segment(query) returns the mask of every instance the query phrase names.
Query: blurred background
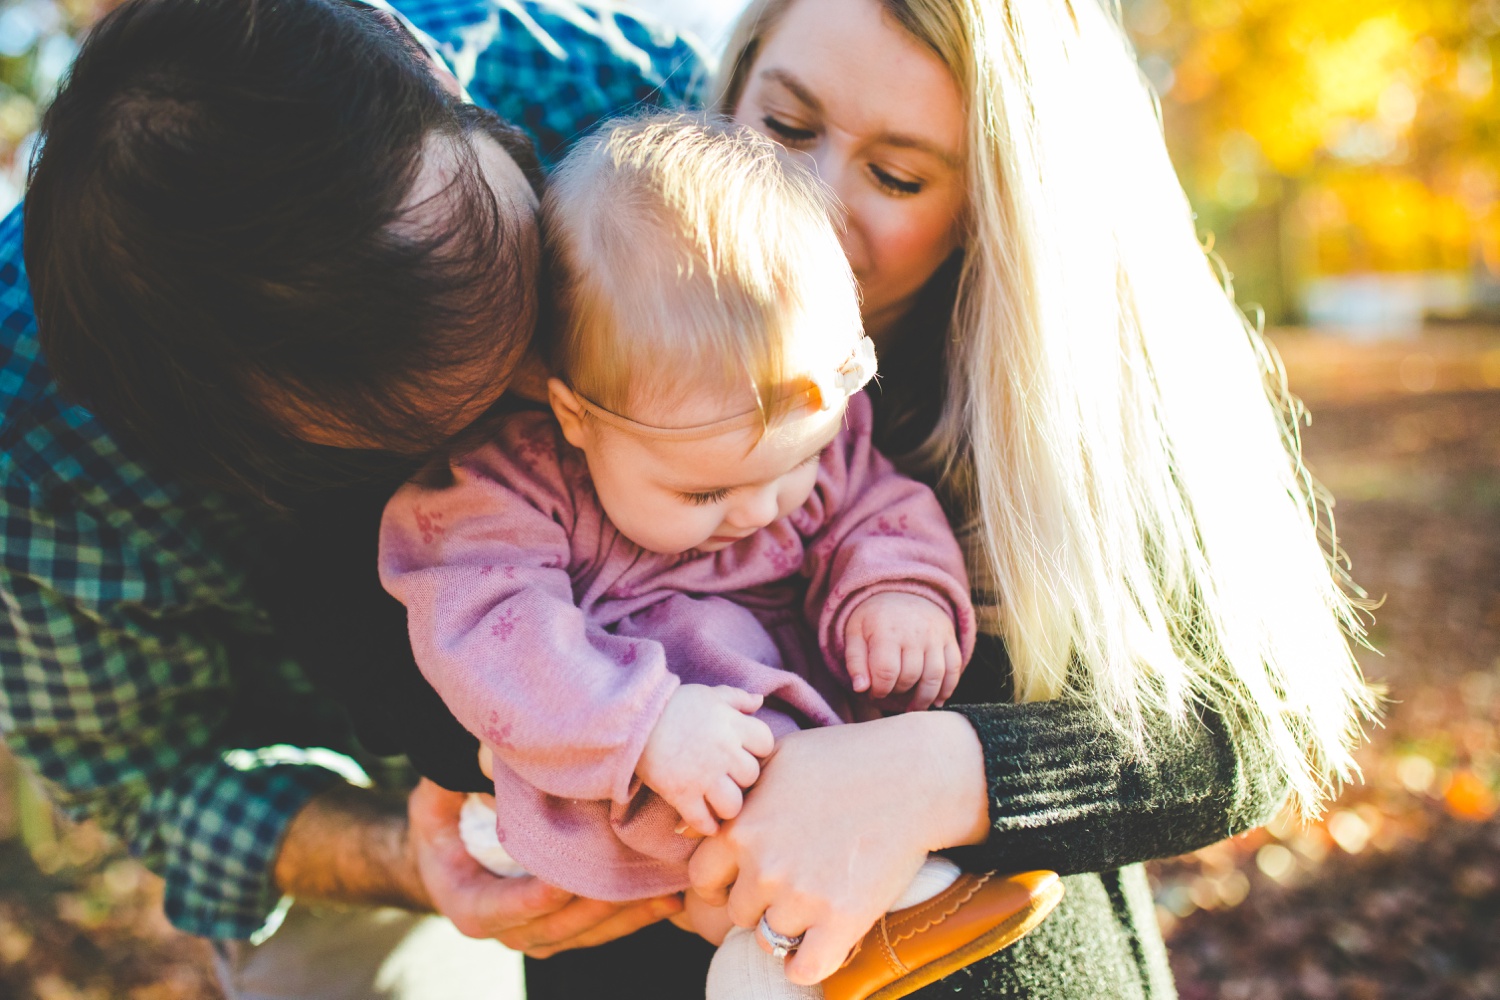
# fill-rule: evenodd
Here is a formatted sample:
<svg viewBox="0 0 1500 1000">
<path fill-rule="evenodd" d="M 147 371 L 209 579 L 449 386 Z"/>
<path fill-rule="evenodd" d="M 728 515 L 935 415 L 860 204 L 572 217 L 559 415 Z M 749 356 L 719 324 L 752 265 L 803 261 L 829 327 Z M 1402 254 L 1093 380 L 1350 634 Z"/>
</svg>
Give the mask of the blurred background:
<svg viewBox="0 0 1500 1000">
<path fill-rule="evenodd" d="M 1309 466 L 1337 498 L 1337 524 L 1358 581 L 1385 604 L 1375 613 L 1366 671 L 1391 691 L 1386 722 L 1360 754 L 1364 777 L 1312 826 L 1286 820 L 1184 858 L 1151 865 L 1161 919 L 1184 1000 L 1500 998 L 1500 312 L 1500 0 L 1124 0 L 1123 16 L 1161 98 L 1167 137 L 1205 239 L 1227 263 L 1241 305 L 1263 320 L 1314 420 L 1304 433 Z M 0 1000 L 217 998 L 203 944 L 172 932 L 158 912 L 159 885 L 95 828 L 61 823 L 10 760 L 0 754 Z M 19 200 L 39 110 L 70 61 L 79 35 L 115 0 L 0 0 L 0 208 Z M 718 47 L 740 3 L 736 0 L 642 0 L 646 7 Z"/>
</svg>

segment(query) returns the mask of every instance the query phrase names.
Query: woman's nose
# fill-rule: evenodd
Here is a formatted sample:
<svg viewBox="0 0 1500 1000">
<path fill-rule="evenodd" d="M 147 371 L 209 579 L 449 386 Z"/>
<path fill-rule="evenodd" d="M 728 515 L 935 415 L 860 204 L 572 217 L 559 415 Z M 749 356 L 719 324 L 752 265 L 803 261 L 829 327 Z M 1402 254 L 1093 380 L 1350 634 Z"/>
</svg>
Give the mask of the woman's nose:
<svg viewBox="0 0 1500 1000">
<path fill-rule="evenodd" d="M 858 271 L 862 260 L 860 233 L 861 229 L 858 206 L 861 193 L 858 186 L 860 178 L 854 163 L 829 143 L 825 143 L 808 154 L 809 161 L 822 182 L 835 194 L 842 224 L 838 227 L 840 241 L 853 267 Z"/>
<path fill-rule="evenodd" d="M 848 158 L 832 142 L 823 142 L 807 153 L 810 164 L 821 181 L 835 194 L 841 205 L 847 203 L 851 179 Z"/>
</svg>

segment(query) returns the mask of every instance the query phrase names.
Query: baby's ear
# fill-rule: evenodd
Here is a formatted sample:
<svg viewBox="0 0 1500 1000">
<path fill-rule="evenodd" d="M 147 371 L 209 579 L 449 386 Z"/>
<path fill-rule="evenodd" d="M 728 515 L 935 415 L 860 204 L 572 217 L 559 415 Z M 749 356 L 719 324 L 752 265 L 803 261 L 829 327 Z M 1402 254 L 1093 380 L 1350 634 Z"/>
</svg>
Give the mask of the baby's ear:
<svg viewBox="0 0 1500 1000">
<path fill-rule="evenodd" d="M 547 379 L 547 391 L 548 401 L 567 441 L 578 448 L 584 448 L 588 437 L 583 408 L 574 392 L 561 380 L 555 377 Z"/>
</svg>

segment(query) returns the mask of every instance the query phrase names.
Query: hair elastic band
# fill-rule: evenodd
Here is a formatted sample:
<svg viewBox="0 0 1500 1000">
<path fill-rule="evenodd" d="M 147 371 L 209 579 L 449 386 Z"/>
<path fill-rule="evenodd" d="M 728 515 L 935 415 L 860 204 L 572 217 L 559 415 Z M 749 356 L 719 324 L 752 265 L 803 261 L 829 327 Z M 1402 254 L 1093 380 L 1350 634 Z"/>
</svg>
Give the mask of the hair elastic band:
<svg viewBox="0 0 1500 1000">
<path fill-rule="evenodd" d="M 665 427 L 642 423 L 603 407 L 574 390 L 573 394 L 585 412 L 609 427 L 644 438 L 669 441 L 695 441 L 717 436 L 733 430 L 747 429 L 758 425 L 762 418 L 760 411 L 755 409 L 704 424 L 679 427 Z M 825 386 L 816 381 L 799 394 L 823 410 L 830 409 L 836 401 L 843 402 L 866 385 L 876 373 L 876 358 L 873 343 L 868 336 L 862 336 L 845 361 L 835 369 L 834 376 Z"/>
<path fill-rule="evenodd" d="M 606 426 L 639 437 L 657 440 L 674 441 L 692 441 L 717 436 L 732 430 L 752 427 L 760 422 L 760 412 L 754 409 L 720 420 L 699 425 L 671 428 L 645 424 L 606 409 L 574 390 L 574 394 L 582 410 Z"/>
</svg>

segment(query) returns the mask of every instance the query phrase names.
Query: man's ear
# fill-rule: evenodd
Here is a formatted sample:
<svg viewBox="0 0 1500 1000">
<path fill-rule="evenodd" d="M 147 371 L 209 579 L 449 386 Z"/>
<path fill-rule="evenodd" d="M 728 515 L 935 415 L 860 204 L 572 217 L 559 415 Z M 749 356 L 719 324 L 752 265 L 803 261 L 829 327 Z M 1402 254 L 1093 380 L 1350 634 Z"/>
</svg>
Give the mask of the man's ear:
<svg viewBox="0 0 1500 1000">
<path fill-rule="evenodd" d="M 591 440 L 583 408 L 574 392 L 562 381 L 554 377 L 547 380 L 547 391 L 548 401 L 567 441 L 582 450 Z"/>
</svg>

